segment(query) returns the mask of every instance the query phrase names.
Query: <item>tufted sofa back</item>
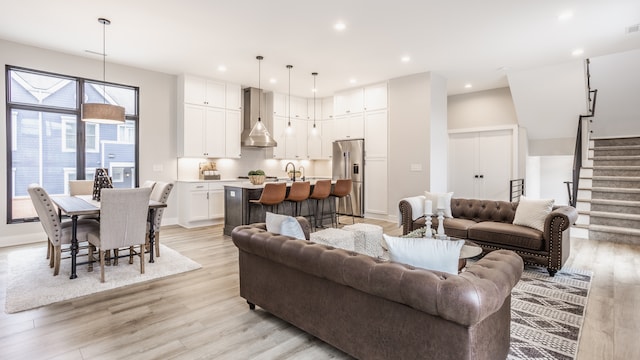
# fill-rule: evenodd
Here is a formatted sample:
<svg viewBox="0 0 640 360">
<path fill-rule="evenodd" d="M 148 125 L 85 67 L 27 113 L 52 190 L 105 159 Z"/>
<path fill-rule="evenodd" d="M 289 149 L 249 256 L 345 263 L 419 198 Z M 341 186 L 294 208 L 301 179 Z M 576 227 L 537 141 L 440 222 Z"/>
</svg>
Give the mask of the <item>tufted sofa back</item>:
<svg viewBox="0 0 640 360">
<path fill-rule="evenodd" d="M 488 221 L 512 223 L 514 218 L 518 203 L 513 203 L 504 201 L 472 199 L 456 198 L 452 198 L 451 203 L 451 210 L 454 218 L 461 218 L 476 221 L 474 222 Z"/>
</svg>

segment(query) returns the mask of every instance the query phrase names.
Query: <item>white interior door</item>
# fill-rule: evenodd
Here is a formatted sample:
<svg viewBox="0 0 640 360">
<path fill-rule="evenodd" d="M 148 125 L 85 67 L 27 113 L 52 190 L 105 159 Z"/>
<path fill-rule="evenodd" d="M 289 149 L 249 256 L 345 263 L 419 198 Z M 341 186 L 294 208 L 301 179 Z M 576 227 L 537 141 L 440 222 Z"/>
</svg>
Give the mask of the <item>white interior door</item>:
<svg viewBox="0 0 640 360">
<path fill-rule="evenodd" d="M 475 176 L 477 175 L 477 133 L 457 133 L 450 135 L 449 144 L 449 183 L 448 190 L 454 192 L 454 197 L 463 198 L 476 198 L 477 193 Z"/>
<path fill-rule="evenodd" d="M 479 156 L 479 173 L 481 177 L 478 182 L 479 188 L 479 194 L 485 199 L 509 201 L 510 182 L 512 175 L 513 152 L 512 130 L 499 130 L 495 131 L 480 132 L 478 136 Z"/>
</svg>

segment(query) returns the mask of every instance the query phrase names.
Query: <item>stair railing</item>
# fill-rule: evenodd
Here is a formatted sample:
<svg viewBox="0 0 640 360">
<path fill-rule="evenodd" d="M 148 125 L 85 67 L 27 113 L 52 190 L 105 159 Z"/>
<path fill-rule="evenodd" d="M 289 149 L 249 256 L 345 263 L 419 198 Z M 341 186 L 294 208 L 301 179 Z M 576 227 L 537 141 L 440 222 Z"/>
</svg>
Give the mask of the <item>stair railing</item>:
<svg viewBox="0 0 640 360">
<path fill-rule="evenodd" d="M 584 119 L 593 118 L 595 112 L 597 95 L 597 89 L 592 90 L 590 82 L 590 69 L 589 71 L 590 60 L 586 59 L 587 94 L 588 98 L 588 114 L 584 115 L 579 115 L 573 166 L 572 173 L 572 182 L 566 182 L 569 198 L 569 204 L 576 208 L 579 185 L 580 171 L 582 166 L 583 152 L 583 135 Z"/>
<path fill-rule="evenodd" d="M 510 180 L 510 202 L 515 202 L 513 201 L 519 202 L 521 197 L 525 195 L 525 186 L 524 179 L 520 178 L 522 179 L 514 179 Z"/>
</svg>

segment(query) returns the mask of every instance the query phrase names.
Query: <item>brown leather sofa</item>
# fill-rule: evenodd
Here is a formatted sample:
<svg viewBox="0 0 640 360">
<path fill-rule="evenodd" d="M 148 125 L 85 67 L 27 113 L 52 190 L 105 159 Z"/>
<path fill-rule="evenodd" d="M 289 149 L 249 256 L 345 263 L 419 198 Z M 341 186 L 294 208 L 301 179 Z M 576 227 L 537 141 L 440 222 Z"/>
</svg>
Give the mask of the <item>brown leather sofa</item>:
<svg viewBox="0 0 640 360">
<path fill-rule="evenodd" d="M 234 228 L 231 236 L 239 251 L 240 295 L 247 300 L 252 310 L 256 305 L 358 359 L 463 359 L 486 360 L 505 359 L 509 351 L 511 290 L 519 280 L 523 270 L 523 263 L 520 257 L 510 251 L 501 250 L 492 252 L 458 275 L 454 275 L 417 268 L 311 242 L 269 233 L 261 226 L 245 225 Z"/>
<path fill-rule="evenodd" d="M 471 240 L 482 247 L 484 253 L 499 249 L 512 250 L 522 257 L 525 264 L 544 266 L 552 277 L 563 266 L 570 253 L 570 227 L 577 220 L 578 214 L 575 208 L 568 206 L 555 206 L 553 210 L 546 218 L 543 232 L 532 228 L 512 224 L 518 204 L 504 201 L 451 198 L 451 210 L 453 218 L 444 218 L 444 233 L 452 237 Z M 399 206 L 404 234 L 425 226 L 425 216 L 413 220 L 412 208 L 408 201 L 401 200 Z M 437 228 L 438 220 L 434 215 L 432 222 L 432 228 Z"/>
</svg>

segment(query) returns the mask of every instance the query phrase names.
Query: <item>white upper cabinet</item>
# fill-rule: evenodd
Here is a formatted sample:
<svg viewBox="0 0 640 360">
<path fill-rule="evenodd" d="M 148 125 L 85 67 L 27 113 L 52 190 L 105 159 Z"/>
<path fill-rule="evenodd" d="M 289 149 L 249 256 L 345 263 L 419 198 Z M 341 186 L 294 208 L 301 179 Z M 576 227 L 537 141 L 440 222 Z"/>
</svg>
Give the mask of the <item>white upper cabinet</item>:
<svg viewBox="0 0 640 360">
<path fill-rule="evenodd" d="M 322 148 L 323 130 L 322 126 L 324 122 L 321 120 L 317 120 L 315 130 L 313 126 L 314 124 L 312 120 L 308 121 L 307 128 L 308 126 L 307 139 L 307 154 L 309 159 L 322 159 Z"/>
<path fill-rule="evenodd" d="M 333 118 L 334 112 L 334 98 L 332 97 L 324 97 L 326 98 L 322 98 L 322 118 L 325 119 L 329 119 Z"/>
<path fill-rule="evenodd" d="M 290 104 L 291 118 L 302 119 L 307 120 L 307 99 L 298 97 L 290 97 Z"/>
<path fill-rule="evenodd" d="M 334 116 L 338 116 L 353 113 L 359 113 L 364 111 L 364 91 L 362 88 L 358 88 L 338 93 L 334 95 Z"/>
<path fill-rule="evenodd" d="M 184 75 L 184 102 L 192 104 L 223 108 L 225 107 L 225 100 L 226 90 L 225 83 L 189 75 Z"/>
<path fill-rule="evenodd" d="M 241 110 L 241 103 L 242 93 L 241 86 L 238 84 L 227 83 L 226 85 L 225 108 L 229 110 Z"/>
<path fill-rule="evenodd" d="M 181 75 L 178 79 L 178 104 L 177 133 L 178 157 L 240 158 L 240 137 L 242 127 L 241 118 L 241 86 L 237 84 L 226 84 L 222 82 L 190 75 Z"/>
<path fill-rule="evenodd" d="M 365 144 L 365 152 L 367 157 L 377 157 L 386 158 L 388 150 L 388 129 L 387 112 L 386 108 L 381 110 L 373 111 L 367 111 L 364 118 L 365 130 L 364 138 L 366 139 Z"/>
<path fill-rule="evenodd" d="M 386 109 L 388 101 L 387 96 L 387 83 L 381 83 L 368 86 L 364 88 L 364 111 L 371 111 L 375 110 Z"/>
<path fill-rule="evenodd" d="M 313 121 L 314 117 L 317 121 L 324 118 L 322 114 L 322 100 L 320 99 L 316 99 L 315 102 L 315 115 L 314 112 L 314 100 L 315 99 L 311 98 L 307 100 L 307 118 L 311 121 Z"/>
<path fill-rule="evenodd" d="M 288 99 L 287 95 L 278 93 L 272 93 L 273 99 L 273 115 L 276 116 L 288 116 Z"/>
</svg>

